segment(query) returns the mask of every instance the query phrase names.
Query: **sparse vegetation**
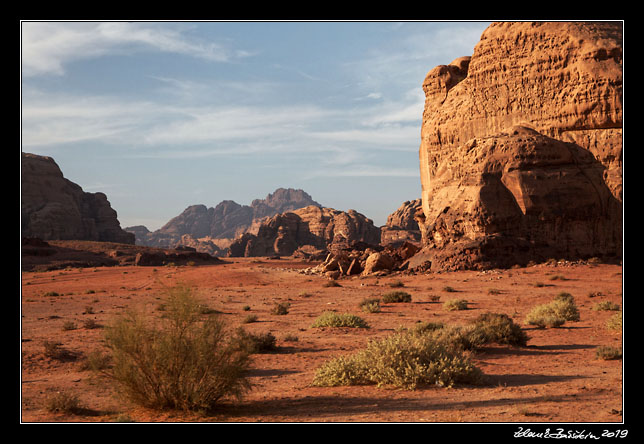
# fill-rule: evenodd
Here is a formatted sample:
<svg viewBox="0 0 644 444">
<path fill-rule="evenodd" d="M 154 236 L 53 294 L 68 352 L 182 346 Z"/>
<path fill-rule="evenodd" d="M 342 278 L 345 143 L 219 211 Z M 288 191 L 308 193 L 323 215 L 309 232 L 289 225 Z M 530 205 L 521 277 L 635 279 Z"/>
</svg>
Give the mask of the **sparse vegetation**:
<svg viewBox="0 0 644 444">
<path fill-rule="evenodd" d="M 472 384 L 482 382 L 482 372 L 471 362 L 464 349 L 441 335 L 442 329 L 419 332 L 411 330 L 396 333 L 383 339 L 370 341 L 365 349 L 350 356 L 342 356 L 326 362 L 318 369 L 312 385 L 322 386 L 363 385 L 374 384 L 378 386 L 393 386 L 408 389 L 414 389 L 420 385 L 432 385 L 451 386 L 458 383 Z"/>
<path fill-rule="evenodd" d="M 348 313 L 339 314 L 328 310 L 318 317 L 311 326 L 312 328 L 331 327 L 340 327 L 363 328 L 370 328 L 367 322 L 358 316 Z"/>
<path fill-rule="evenodd" d="M 443 291 L 448 292 L 457 292 L 457 290 L 450 286 L 445 286 L 444 288 L 443 286 Z"/>
<path fill-rule="evenodd" d="M 249 333 L 242 329 L 238 329 L 237 334 L 247 351 L 252 354 L 259 353 L 265 353 L 277 350 L 276 337 L 271 332 L 267 332 L 259 334 Z"/>
<path fill-rule="evenodd" d="M 405 286 L 403 282 L 399 280 L 391 282 L 388 285 L 393 288 L 401 288 Z"/>
<path fill-rule="evenodd" d="M 610 330 L 621 331 L 622 329 L 622 315 L 621 313 L 617 313 L 612 316 L 606 321 L 606 327 Z"/>
<path fill-rule="evenodd" d="M 569 293 L 561 292 L 551 303 L 536 306 L 529 312 L 526 318 L 526 322 L 531 325 L 535 325 L 541 328 L 552 328 L 561 326 L 567 321 L 579 321 L 579 312 L 574 302 L 574 298 Z"/>
<path fill-rule="evenodd" d="M 384 294 L 381 299 L 383 303 L 394 303 L 411 302 L 412 297 L 409 293 L 402 291 L 393 291 Z"/>
<path fill-rule="evenodd" d="M 447 301 L 443 304 L 443 308 L 448 311 L 466 310 L 468 307 L 468 301 L 464 299 L 452 299 Z"/>
<path fill-rule="evenodd" d="M 284 315 L 288 314 L 290 306 L 290 303 L 286 302 L 282 302 L 278 303 L 275 303 L 271 311 L 272 314 L 277 315 Z"/>
<path fill-rule="evenodd" d="M 79 398 L 77 395 L 65 392 L 58 392 L 52 395 L 47 399 L 46 408 L 49 412 L 72 414 L 76 414 L 82 410 Z"/>
<path fill-rule="evenodd" d="M 622 358 L 622 351 L 617 348 L 609 346 L 601 346 L 596 348 L 596 358 L 604 360 L 614 360 Z"/>
<path fill-rule="evenodd" d="M 341 284 L 334 280 L 329 280 L 325 282 L 324 287 L 341 287 Z"/>
<path fill-rule="evenodd" d="M 612 302 L 608 301 L 603 301 L 596 304 L 592 307 L 593 310 L 600 311 L 618 311 L 620 310 L 620 306 Z"/>
<path fill-rule="evenodd" d="M 218 316 L 202 318 L 199 304 L 189 287 L 177 286 L 168 290 L 165 314 L 158 323 L 147 319 L 140 312 L 131 311 L 117 318 L 106 330 L 106 341 L 112 353 L 113 365 L 106 373 L 116 384 L 121 394 L 136 404 L 155 409 L 211 409 L 221 397 L 232 396 L 241 397 L 250 387 L 245 375 L 249 365 L 249 352 L 242 338 L 227 333 L 223 322 Z"/>
<path fill-rule="evenodd" d="M 379 298 L 365 298 L 360 302 L 359 306 L 364 312 L 371 313 L 378 313 L 381 311 L 380 300 Z"/>
<path fill-rule="evenodd" d="M 250 314 L 252 315 L 247 315 L 241 322 L 245 324 L 257 322 L 258 318 L 258 316 L 254 314 Z"/>
</svg>

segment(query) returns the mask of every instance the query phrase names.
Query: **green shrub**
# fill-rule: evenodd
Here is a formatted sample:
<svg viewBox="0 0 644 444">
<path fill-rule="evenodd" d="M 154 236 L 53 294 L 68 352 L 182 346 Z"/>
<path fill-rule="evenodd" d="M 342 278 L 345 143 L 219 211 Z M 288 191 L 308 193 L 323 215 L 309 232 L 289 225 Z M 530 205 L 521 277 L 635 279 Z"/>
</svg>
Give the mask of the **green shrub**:
<svg viewBox="0 0 644 444">
<path fill-rule="evenodd" d="M 358 316 L 348 313 L 339 314 L 328 310 L 318 317 L 311 326 L 312 328 L 327 327 L 341 327 L 364 328 L 369 328 L 368 323 Z"/>
<path fill-rule="evenodd" d="M 446 301 L 443 305 L 443 308 L 448 311 L 465 310 L 468 308 L 468 301 L 463 299 L 454 299 Z"/>
<path fill-rule="evenodd" d="M 382 302 L 385 303 L 411 302 L 412 297 L 409 293 L 402 291 L 394 291 L 386 293 L 382 296 Z"/>
<path fill-rule="evenodd" d="M 375 384 L 379 386 L 393 386 L 408 389 L 414 389 L 420 385 L 430 385 L 451 386 L 458 383 L 479 383 L 482 379 L 482 372 L 474 365 L 461 347 L 442 336 L 443 329 L 419 333 L 411 330 L 397 333 L 383 339 L 370 341 L 366 348 L 353 355 L 339 357 L 325 363 L 318 369 L 312 385 L 321 386 L 360 385 Z"/>
<path fill-rule="evenodd" d="M 381 310 L 380 303 L 380 299 L 378 298 L 365 298 L 367 299 L 363 299 L 360 303 L 359 306 L 364 312 L 371 313 L 379 313 Z"/>
<path fill-rule="evenodd" d="M 220 316 L 209 316 L 203 319 L 198 302 L 189 287 L 179 286 L 170 289 L 165 304 L 165 314 L 157 323 L 145 318 L 141 313 L 130 311 L 116 319 L 106 330 L 106 342 L 112 353 L 113 364 L 110 370 L 103 372 L 115 382 L 120 393 L 133 402 L 148 408 L 163 409 L 211 409 L 221 397 L 232 396 L 241 397 L 250 387 L 245 374 L 249 365 L 249 353 L 245 344 L 237 335 L 229 335 Z"/>
</svg>

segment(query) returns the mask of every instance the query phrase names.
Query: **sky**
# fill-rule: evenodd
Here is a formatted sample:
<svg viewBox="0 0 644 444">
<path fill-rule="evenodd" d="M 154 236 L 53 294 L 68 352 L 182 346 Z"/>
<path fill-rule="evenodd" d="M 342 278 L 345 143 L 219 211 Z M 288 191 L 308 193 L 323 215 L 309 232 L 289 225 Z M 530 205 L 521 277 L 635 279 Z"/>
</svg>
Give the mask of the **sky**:
<svg viewBox="0 0 644 444">
<path fill-rule="evenodd" d="M 21 151 L 53 157 L 65 177 L 89 192 L 104 192 L 123 227 L 144 225 L 153 232 L 191 205 L 202 204 L 212 208 L 225 199 L 247 205 L 281 187 L 303 189 L 322 205 L 344 211 L 354 209 L 381 225 L 404 201 L 420 198 L 421 190 L 418 153 L 424 98 L 422 83 L 429 69 L 471 54 L 489 22 L 415 21 L 187 21 L 137 22 L 25 21 L 21 23 Z"/>
</svg>

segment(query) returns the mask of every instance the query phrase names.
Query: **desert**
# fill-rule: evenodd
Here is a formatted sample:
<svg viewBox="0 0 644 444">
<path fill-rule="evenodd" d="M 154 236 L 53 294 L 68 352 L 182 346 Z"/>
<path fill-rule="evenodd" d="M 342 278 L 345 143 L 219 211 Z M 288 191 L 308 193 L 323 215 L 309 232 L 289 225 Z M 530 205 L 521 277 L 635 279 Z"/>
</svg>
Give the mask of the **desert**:
<svg viewBox="0 0 644 444">
<path fill-rule="evenodd" d="M 573 439 L 589 430 L 603 438 L 629 436 L 625 423 L 623 133 L 622 106 L 623 23 L 618 21 L 486 22 L 470 54 L 432 68 L 414 85 L 424 100 L 403 109 L 381 105 L 378 116 L 356 112 L 361 123 L 347 119 L 363 103 L 384 98 L 380 92 L 354 97 L 350 114 L 322 113 L 313 102 L 290 113 L 236 105 L 203 105 L 214 98 L 200 83 L 144 74 L 165 86 L 154 93 L 173 91 L 168 108 L 131 103 L 131 120 L 119 130 L 119 118 L 93 138 L 73 130 L 64 144 L 63 106 L 53 107 L 50 140 L 40 141 L 49 123 L 30 124 L 49 112 L 42 106 L 25 107 L 25 141 L 38 140 L 21 151 L 20 370 L 20 423 L 215 423 L 508 424 L 507 437 L 535 437 L 555 423 Z M 203 63 L 249 68 L 258 53 L 240 50 L 216 57 L 181 27 L 165 29 L 159 24 L 83 23 L 73 31 L 101 34 L 95 44 L 126 54 L 126 36 L 146 35 L 183 42 L 159 52 L 178 51 Z M 33 27 L 27 55 L 27 78 L 56 73 L 64 84 L 67 73 L 30 60 L 42 41 L 34 37 L 58 29 Z M 165 127 L 146 120 L 137 128 L 135 115 L 140 109 L 183 116 Z M 96 145 L 97 161 L 69 156 L 85 137 Z M 209 84 L 223 99 L 239 91 L 244 82 Z M 412 171 L 395 165 L 408 157 L 402 142 L 413 129 Z M 253 29 L 254 24 L 204 23 L 204 29 Z M 257 97 L 270 97 L 278 82 L 257 82 Z M 338 118 L 333 129 L 313 129 L 315 119 Z M 409 24 L 377 28 L 380 33 L 408 32 Z M 298 70 L 298 81 L 319 82 L 321 77 Z M 286 32 L 288 25 L 261 23 L 263 30 Z M 174 152 L 166 145 L 175 139 L 190 144 Z M 28 101 L 48 97 L 27 88 Z M 313 34 L 322 24 L 297 24 Z M 130 144 L 138 146 L 120 158 L 119 148 Z M 217 196 L 218 204 L 199 203 L 205 196 Z M 108 114 L 119 107 L 111 102 L 100 111 Z M 293 77 L 285 84 L 302 94 Z M 366 148 L 347 148 L 365 138 Z M 100 51 L 87 58 L 101 63 Z M 80 70 L 66 59 L 59 64 Z M 264 64 L 268 71 L 284 65 Z M 339 129 L 345 119 L 352 128 Z"/>
</svg>

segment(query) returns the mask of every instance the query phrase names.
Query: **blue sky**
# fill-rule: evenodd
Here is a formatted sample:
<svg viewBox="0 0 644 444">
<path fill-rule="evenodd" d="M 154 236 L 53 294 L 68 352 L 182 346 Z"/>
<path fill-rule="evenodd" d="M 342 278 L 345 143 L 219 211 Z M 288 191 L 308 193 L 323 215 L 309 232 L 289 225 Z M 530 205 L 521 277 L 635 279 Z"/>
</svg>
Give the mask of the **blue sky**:
<svg viewBox="0 0 644 444">
<path fill-rule="evenodd" d="M 354 208 L 380 225 L 404 201 L 420 197 L 418 154 L 424 97 L 421 84 L 427 72 L 434 67 L 471 54 L 488 22 L 316 22 L 263 21 L 245 22 L 26 22 L 21 23 L 22 82 L 22 151 L 54 157 L 66 177 L 90 192 L 105 192 L 123 227 L 142 224 L 154 231 L 192 204 L 215 205 L 226 198 L 245 205 L 281 187 L 302 188 L 322 205 L 346 211 Z"/>
</svg>

